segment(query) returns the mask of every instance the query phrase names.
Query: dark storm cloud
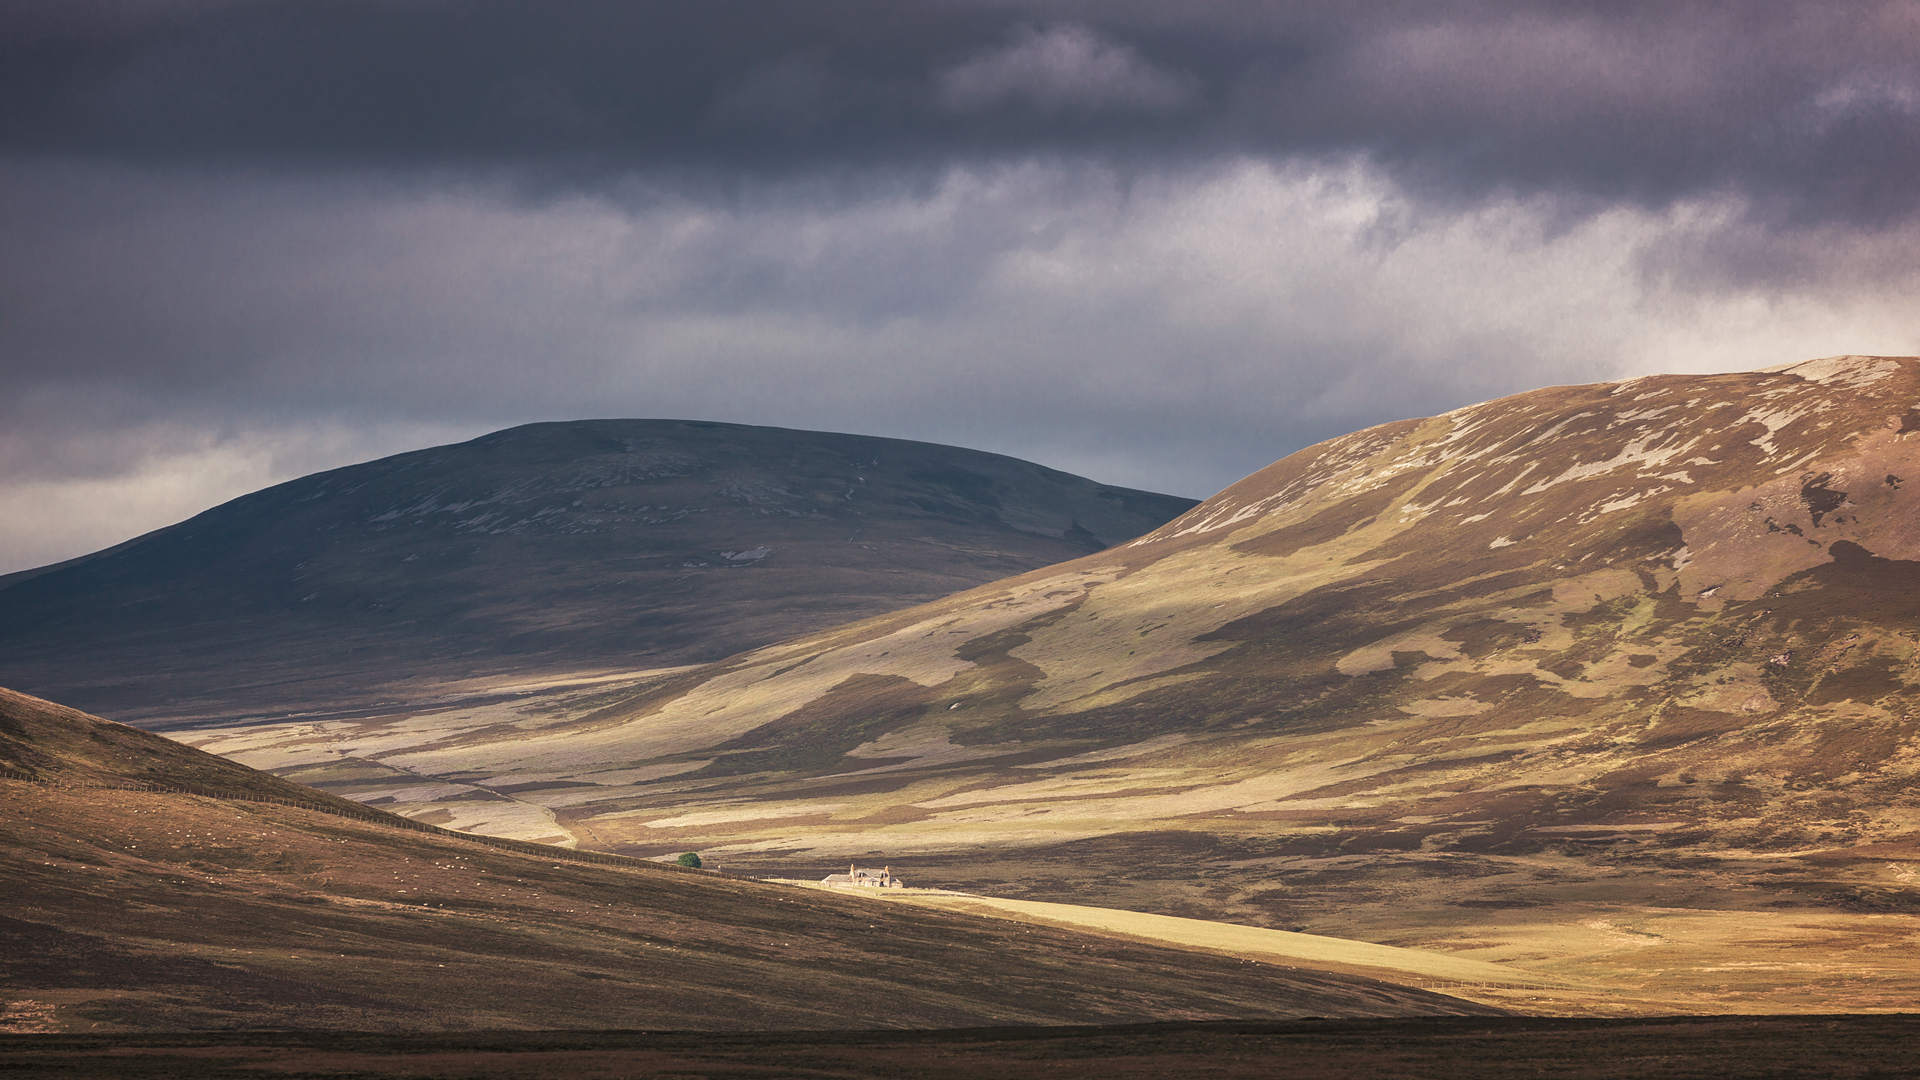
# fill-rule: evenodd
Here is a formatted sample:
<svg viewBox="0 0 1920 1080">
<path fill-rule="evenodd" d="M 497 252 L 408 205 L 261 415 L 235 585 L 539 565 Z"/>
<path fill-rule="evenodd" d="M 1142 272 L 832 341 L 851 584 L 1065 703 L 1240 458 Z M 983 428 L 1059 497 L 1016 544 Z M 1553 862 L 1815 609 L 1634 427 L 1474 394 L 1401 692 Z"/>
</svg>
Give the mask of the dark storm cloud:
<svg viewBox="0 0 1920 1080">
<path fill-rule="evenodd" d="M 460 0 L 355 0 L 9 5 L 0 17 L 0 147 L 15 153 L 84 154 L 145 161 L 206 159 L 389 167 L 510 166 L 583 181 L 633 169 L 688 168 L 704 176 L 845 166 L 910 166 L 1042 153 L 1190 159 L 1197 154 L 1368 155 L 1434 195 L 1473 198 L 1492 190 L 1546 191 L 1655 204 L 1717 190 L 1737 190 L 1770 214 L 1806 220 L 1872 219 L 1911 212 L 1920 196 L 1919 11 L 1913 3 L 1373 3 L 901 3 L 890 0 Z"/>
</svg>

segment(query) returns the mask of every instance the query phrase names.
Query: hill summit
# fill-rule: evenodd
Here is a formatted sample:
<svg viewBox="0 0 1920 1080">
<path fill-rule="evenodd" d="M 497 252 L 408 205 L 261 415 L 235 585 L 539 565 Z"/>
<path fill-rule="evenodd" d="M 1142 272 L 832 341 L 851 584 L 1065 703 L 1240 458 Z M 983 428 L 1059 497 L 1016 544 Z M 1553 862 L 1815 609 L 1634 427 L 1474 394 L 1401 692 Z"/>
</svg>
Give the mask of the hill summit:
<svg viewBox="0 0 1920 1080">
<path fill-rule="evenodd" d="M 705 662 L 786 637 L 912 604 L 1126 541 L 1187 510 L 1192 500 L 1108 486 L 1009 457 L 919 442 L 694 421 L 601 420 L 536 424 L 305 477 L 252 494 L 101 553 L 0 579 L 0 681 L 125 719 L 337 708 L 433 695 L 462 680 Z"/>
</svg>

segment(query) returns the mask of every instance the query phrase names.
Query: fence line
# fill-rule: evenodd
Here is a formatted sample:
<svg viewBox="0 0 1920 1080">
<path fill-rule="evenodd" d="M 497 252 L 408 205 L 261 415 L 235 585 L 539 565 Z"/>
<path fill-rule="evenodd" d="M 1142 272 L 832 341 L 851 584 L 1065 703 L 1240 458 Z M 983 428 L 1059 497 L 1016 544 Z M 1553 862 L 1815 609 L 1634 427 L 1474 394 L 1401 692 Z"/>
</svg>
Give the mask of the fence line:
<svg viewBox="0 0 1920 1080">
<path fill-rule="evenodd" d="M 64 790 L 110 790 L 181 794 L 219 800 L 281 805 L 369 823 L 448 837 L 526 854 L 601 865 L 635 867 L 699 874 L 715 874 L 719 871 L 698 869 L 608 853 L 581 851 L 533 842 L 449 829 L 413 820 L 397 814 L 372 810 L 358 812 L 328 805 L 268 796 L 237 793 L 219 793 L 144 782 L 96 783 L 61 783 L 0 766 L 0 774 L 6 778 Z"/>
</svg>

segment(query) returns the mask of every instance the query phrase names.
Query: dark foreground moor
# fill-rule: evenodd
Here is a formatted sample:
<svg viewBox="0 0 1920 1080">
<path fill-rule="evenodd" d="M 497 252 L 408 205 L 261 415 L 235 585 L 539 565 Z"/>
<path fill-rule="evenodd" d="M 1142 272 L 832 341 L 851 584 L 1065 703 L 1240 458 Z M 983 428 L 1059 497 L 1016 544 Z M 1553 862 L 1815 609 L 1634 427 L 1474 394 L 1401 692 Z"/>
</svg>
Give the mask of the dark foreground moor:
<svg viewBox="0 0 1920 1080">
<path fill-rule="evenodd" d="M 1217 1078 L 1504 1080 L 1511 1078 L 1859 1078 L 1920 1076 L 1920 1017 L 1905 1015 L 1789 1017 L 1690 1017 L 1624 1020 L 1447 1018 L 1180 1023 L 1100 1027 L 1033 1027 L 935 1031 L 770 1033 L 496 1032 L 409 1036 L 329 1033 L 224 1033 L 181 1035 L 22 1035 L 0 1039 L 0 1074 L 8 1077 L 193 1078 L 338 1077 L 530 1078 L 728 1077 L 911 1078 L 947 1080 L 1099 1077 L 1103 1080 L 1194 1075 Z"/>
</svg>

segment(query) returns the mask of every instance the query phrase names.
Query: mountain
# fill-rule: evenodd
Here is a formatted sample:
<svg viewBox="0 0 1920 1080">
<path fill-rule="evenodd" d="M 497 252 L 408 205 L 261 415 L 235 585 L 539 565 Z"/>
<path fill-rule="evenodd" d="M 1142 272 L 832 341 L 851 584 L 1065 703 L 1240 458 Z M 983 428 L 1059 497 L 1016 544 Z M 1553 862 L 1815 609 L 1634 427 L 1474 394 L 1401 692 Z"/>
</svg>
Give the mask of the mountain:
<svg viewBox="0 0 1920 1080">
<path fill-rule="evenodd" d="M 0 1028 L 91 1031 L 286 1028 L 368 1031 L 534 1028 L 812 1029 L 1102 1022 L 1317 1015 L 1488 1015 L 1499 1010 L 1358 977 L 1247 963 L 1238 956 L 1181 950 L 623 860 L 425 832 L 150 734 L 0 689 L 0 865 L 8 895 L 0 921 Z"/>
<path fill-rule="evenodd" d="M 1765 371 L 1550 388 L 1333 439 L 1274 464 L 1143 537 L 1096 554 L 539 715 L 502 708 L 440 733 L 396 727 L 277 729 L 205 744 L 353 796 L 429 776 L 546 809 L 586 847 L 646 854 L 699 845 L 744 866 L 872 851 L 914 855 L 974 888 L 1312 929 L 1394 943 L 1581 956 L 1688 940 L 1779 949 L 1780 971 L 1836 957 L 1760 924 L 1783 911 L 1803 912 L 1798 926 L 1859 934 L 1858 911 L 1882 912 L 1887 933 L 1919 932 L 1920 802 L 1920 407 L 1920 359 L 1844 356 Z M 1876 965 L 1858 937 L 1841 952 L 1909 989 L 1917 972 Z M 1789 996 L 1769 967 L 1745 990 L 1757 1003 Z"/>
<path fill-rule="evenodd" d="M 1107 486 L 1004 456 L 918 442 L 692 421 L 604 420 L 532 425 L 301 478 L 229 502 L 179 524 L 70 562 L 0 578 L 0 681 L 135 721 L 352 708 L 384 701 L 484 694 L 506 681 L 706 662 L 773 641 L 912 604 L 1130 540 L 1191 507 L 1191 500 Z"/>
</svg>

